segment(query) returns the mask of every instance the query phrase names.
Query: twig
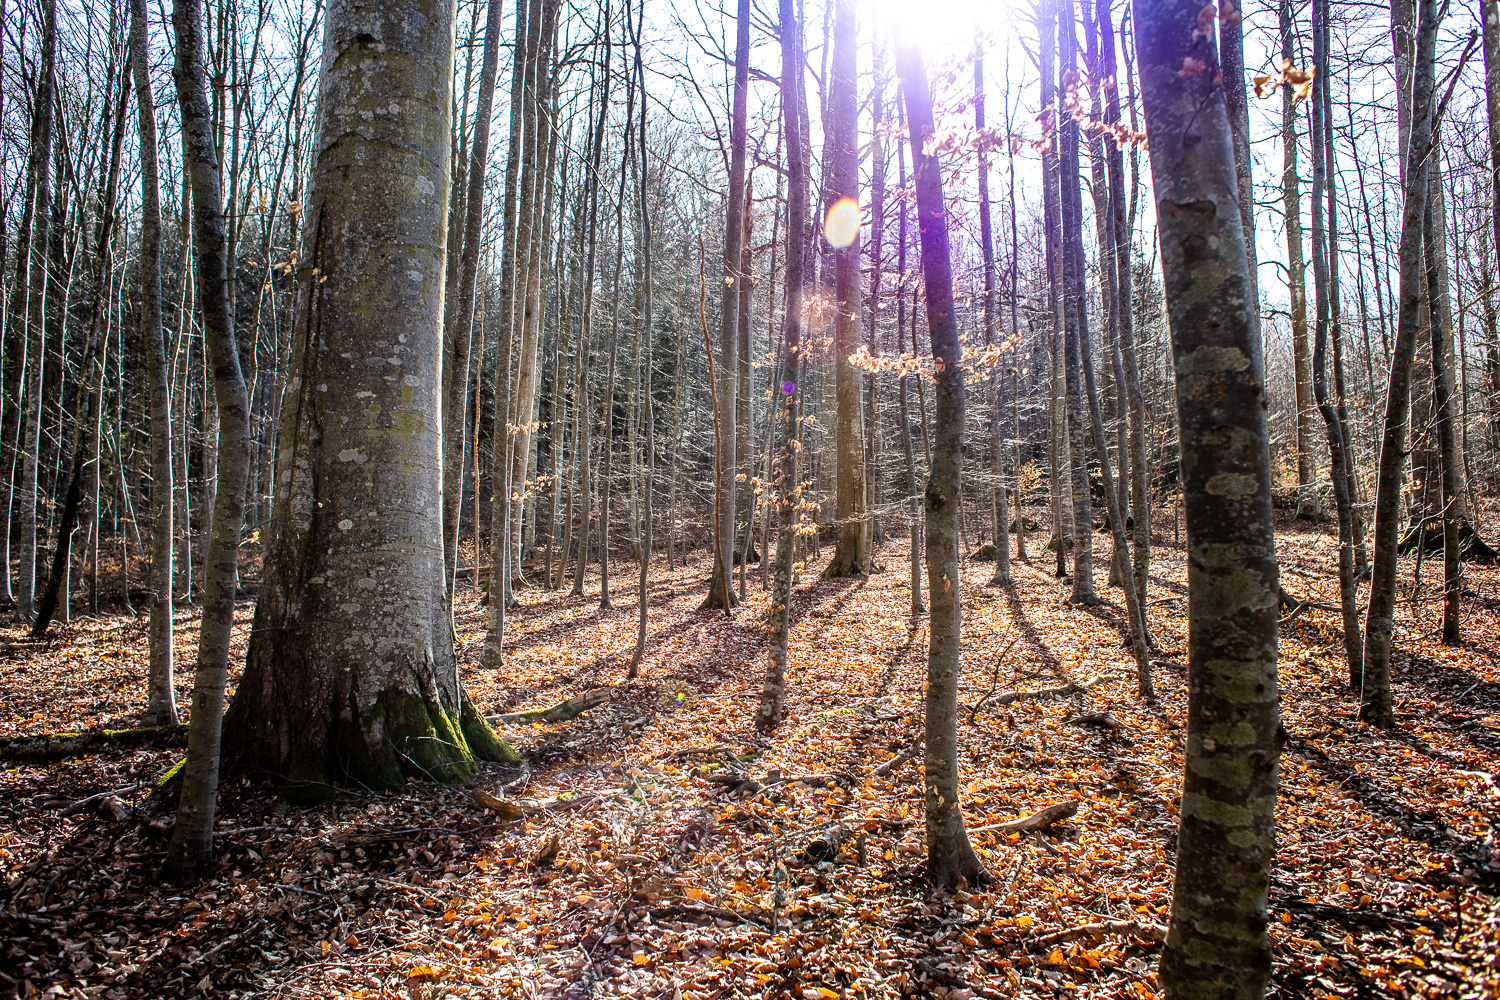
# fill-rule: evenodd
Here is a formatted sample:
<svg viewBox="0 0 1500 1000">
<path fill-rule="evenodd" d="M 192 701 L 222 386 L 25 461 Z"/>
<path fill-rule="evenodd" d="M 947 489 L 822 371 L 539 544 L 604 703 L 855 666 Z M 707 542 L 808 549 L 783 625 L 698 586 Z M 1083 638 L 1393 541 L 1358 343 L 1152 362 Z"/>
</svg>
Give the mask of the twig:
<svg viewBox="0 0 1500 1000">
<path fill-rule="evenodd" d="M 969 711 L 969 720 L 971 723 L 977 713 L 998 687 L 998 676 L 1000 667 L 1011 650 L 1019 640 L 1018 636 L 1011 641 L 997 657 L 992 675 L 992 683 L 990 688 L 986 693 Z"/>
<path fill-rule="evenodd" d="M 100 792 L 72 803 L 58 813 L 59 817 L 67 817 L 83 811 L 108 797 L 129 794 L 145 787 L 145 783 L 137 783 L 108 791 Z"/>
</svg>

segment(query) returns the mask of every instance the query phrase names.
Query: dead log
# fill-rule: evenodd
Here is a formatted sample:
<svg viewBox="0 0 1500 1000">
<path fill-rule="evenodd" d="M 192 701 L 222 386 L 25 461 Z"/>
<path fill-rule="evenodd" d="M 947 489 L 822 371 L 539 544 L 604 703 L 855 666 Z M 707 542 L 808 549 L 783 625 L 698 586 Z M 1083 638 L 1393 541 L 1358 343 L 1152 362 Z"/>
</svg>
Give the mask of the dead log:
<svg viewBox="0 0 1500 1000">
<path fill-rule="evenodd" d="M 614 689 L 610 687 L 593 689 L 565 700 L 551 707 L 526 710 L 518 712 L 486 716 L 490 724 L 545 724 L 571 720 L 591 709 L 609 702 L 613 696 Z"/>
<path fill-rule="evenodd" d="M 872 776 L 887 777 L 903 764 L 917 757 L 923 753 L 924 744 L 922 740 L 918 740 L 914 745 L 876 768 L 871 772 Z"/>
<path fill-rule="evenodd" d="M 186 747 L 187 724 L 173 724 L 161 726 L 126 729 L 98 729 L 81 732 L 66 732 L 13 737 L 0 741 L 0 760 L 35 762 L 51 762 L 82 754 L 112 749 Z"/>
<path fill-rule="evenodd" d="M 972 834 L 989 832 L 1008 833 L 1026 833 L 1045 829 L 1076 814 L 1081 804 L 1079 800 L 1073 799 L 1049 806 L 1023 818 L 974 828 L 968 832 Z"/>
<path fill-rule="evenodd" d="M 1096 938 L 1108 936 L 1124 936 L 1141 938 L 1159 943 L 1164 942 L 1167 934 L 1167 928 L 1161 925 L 1135 920 L 1112 920 L 1080 925 L 1038 937 L 1031 942 L 1031 948 L 1039 950 L 1084 938 Z"/>
</svg>

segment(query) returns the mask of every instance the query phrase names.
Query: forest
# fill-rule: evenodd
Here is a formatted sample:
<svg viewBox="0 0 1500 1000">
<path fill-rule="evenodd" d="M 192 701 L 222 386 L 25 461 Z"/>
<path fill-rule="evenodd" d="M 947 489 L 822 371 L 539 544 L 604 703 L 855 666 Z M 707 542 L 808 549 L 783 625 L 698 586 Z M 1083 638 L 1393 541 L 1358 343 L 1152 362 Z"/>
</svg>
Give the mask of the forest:
<svg viewBox="0 0 1500 1000">
<path fill-rule="evenodd" d="M 0 0 L 0 998 L 924 998 L 1077 997 L 1186 1000 L 1500 997 L 1500 0 L 179 0 Z"/>
</svg>

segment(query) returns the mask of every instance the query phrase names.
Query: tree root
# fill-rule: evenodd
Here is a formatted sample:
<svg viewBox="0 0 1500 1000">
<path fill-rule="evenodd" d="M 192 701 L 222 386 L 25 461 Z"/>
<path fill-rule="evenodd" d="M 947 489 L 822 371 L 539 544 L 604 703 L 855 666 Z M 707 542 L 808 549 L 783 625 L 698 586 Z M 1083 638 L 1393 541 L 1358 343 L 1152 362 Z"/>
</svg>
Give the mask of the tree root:
<svg viewBox="0 0 1500 1000">
<path fill-rule="evenodd" d="M 0 760 L 43 762 L 62 760 L 77 755 L 111 749 L 185 747 L 187 742 L 187 723 L 129 729 L 100 729 L 71 733 L 58 733 L 13 737 L 0 741 Z"/>
<path fill-rule="evenodd" d="M 1397 550 L 1400 555 L 1409 555 L 1420 546 L 1427 554 L 1437 554 L 1443 551 L 1443 526 L 1440 516 L 1432 516 L 1422 519 L 1408 530 L 1398 544 Z M 1480 536 L 1469 519 L 1465 518 L 1458 523 L 1461 560 L 1492 566 L 1500 559 L 1500 554 Z"/>
</svg>

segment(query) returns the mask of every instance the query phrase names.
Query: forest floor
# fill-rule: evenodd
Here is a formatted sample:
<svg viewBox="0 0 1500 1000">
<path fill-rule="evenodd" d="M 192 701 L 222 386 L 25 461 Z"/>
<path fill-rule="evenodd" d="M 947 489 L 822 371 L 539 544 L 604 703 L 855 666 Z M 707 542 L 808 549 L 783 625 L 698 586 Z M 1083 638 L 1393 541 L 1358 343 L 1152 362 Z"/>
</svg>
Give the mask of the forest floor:
<svg viewBox="0 0 1500 1000">
<path fill-rule="evenodd" d="M 1078 798 L 1078 814 L 1035 836 L 976 831 L 973 840 L 995 883 L 948 895 L 924 882 L 919 757 L 878 776 L 920 733 L 928 620 L 911 615 L 904 539 L 886 545 L 871 579 L 819 580 L 814 560 L 797 587 L 786 720 L 769 740 L 752 730 L 769 634 L 756 570 L 747 604 L 730 617 L 701 611 L 707 558 L 652 575 L 648 655 L 640 681 L 623 680 L 636 622 L 634 565 L 615 561 L 614 609 L 600 613 L 594 575 L 583 599 L 525 589 L 511 621 L 506 669 L 477 669 L 485 611 L 461 584 L 459 624 L 464 680 L 487 713 L 546 705 L 599 686 L 614 686 L 612 700 L 564 724 L 500 727 L 527 759 L 527 768 L 487 766 L 474 785 L 497 795 L 506 784 L 520 817 L 481 808 L 467 789 L 412 782 L 396 794 L 344 794 L 321 808 L 288 807 L 257 777 L 234 776 L 221 791 L 214 865 L 190 892 L 157 884 L 174 802 L 152 803 L 140 789 L 180 758 L 181 750 L 113 749 L 46 764 L 0 759 L 0 994 L 119 998 L 206 996 L 580 998 L 1003 996 L 1156 997 L 1159 949 L 1148 929 L 1166 922 L 1173 868 L 1185 701 L 1185 563 L 1165 515 L 1152 566 L 1150 618 L 1161 649 L 1155 706 L 1135 697 L 1134 665 L 1121 643 L 1122 601 L 1098 566 L 1101 607 L 1070 608 L 1047 553 L 1014 565 L 1014 588 L 987 587 L 991 564 L 964 566 L 963 806 L 974 829 Z M 1379 733 L 1355 723 L 1335 613 L 1309 610 L 1282 629 L 1281 668 L 1285 745 L 1271 906 L 1275 997 L 1500 997 L 1500 665 L 1500 569 L 1471 566 L 1462 647 L 1440 646 L 1437 602 L 1401 605 L 1395 676 L 1399 732 Z M 19 628 L 1 629 L 0 736 L 135 724 L 144 699 L 145 621 L 121 615 L 77 620 L 41 647 L 21 644 Z M 1285 587 L 1300 597 L 1336 603 L 1331 529 L 1285 524 L 1278 537 Z M 190 609 L 179 614 L 179 704 L 187 705 L 197 620 Z M 1047 943 L 1045 936 L 1108 920 L 1135 921 L 1141 933 Z M 1086 694 L 996 702 L 987 695 L 1097 678 Z M 112 789 L 116 798 L 63 818 L 67 804 Z M 241 658 L 252 605 L 244 604 L 235 656 Z"/>
</svg>

